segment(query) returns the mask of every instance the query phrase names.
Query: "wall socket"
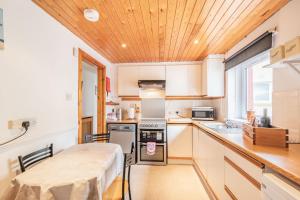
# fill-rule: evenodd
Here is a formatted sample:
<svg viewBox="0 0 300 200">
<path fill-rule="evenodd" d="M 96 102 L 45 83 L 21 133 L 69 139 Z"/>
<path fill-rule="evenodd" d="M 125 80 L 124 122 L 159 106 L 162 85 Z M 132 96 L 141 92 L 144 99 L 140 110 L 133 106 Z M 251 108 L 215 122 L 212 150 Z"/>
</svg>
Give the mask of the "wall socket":
<svg viewBox="0 0 300 200">
<path fill-rule="evenodd" d="M 31 122 L 30 123 L 30 127 L 34 126 L 38 123 L 37 122 L 35 118 L 26 118 L 22 119 L 14 120 L 9 120 L 8 123 L 8 129 L 18 129 L 22 128 L 22 122 L 27 121 Z"/>
</svg>

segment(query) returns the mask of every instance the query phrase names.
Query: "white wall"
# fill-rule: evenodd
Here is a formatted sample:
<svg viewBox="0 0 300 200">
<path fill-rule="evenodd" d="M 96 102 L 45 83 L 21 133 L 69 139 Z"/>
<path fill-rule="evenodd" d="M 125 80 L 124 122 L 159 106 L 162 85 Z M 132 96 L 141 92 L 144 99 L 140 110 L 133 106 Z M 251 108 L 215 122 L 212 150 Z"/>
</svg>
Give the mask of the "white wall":
<svg viewBox="0 0 300 200">
<path fill-rule="evenodd" d="M 97 68 L 85 62 L 83 62 L 83 70 L 82 77 L 83 81 L 82 96 L 82 107 L 83 117 L 93 117 L 93 133 L 97 133 L 97 94 L 95 93 L 97 85 L 98 85 Z"/>
<path fill-rule="evenodd" d="M 273 124 L 281 127 L 288 128 L 291 140 L 296 142 L 300 142 L 300 75 L 290 68 L 286 67 L 287 68 L 277 69 L 273 70 L 273 117 Z M 300 19 L 300 1 L 298 0 L 291 1 L 284 7 L 241 41 L 234 47 L 227 52 L 226 59 L 256 38 L 268 30 L 277 27 L 278 31 L 274 39 L 274 46 L 281 45 L 297 36 L 300 36 L 300 26 L 297 20 Z M 225 101 L 219 101 L 217 106 L 226 107 L 226 99 Z M 226 108 L 222 110 L 226 113 Z"/>
<path fill-rule="evenodd" d="M 107 66 L 107 73 L 110 73 L 110 62 L 97 53 L 77 37 L 37 6 L 30 0 L 0 0 L 0 7 L 4 9 L 4 26 L 5 48 L 0 53 L 0 143 L 19 134 L 18 130 L 9 130 L 7 126 L 8 120 L 13 120 L 23 118 L 35 118 L 37 121 L 37 125 L 29 129 L 28 134 L 14 142 L 5 146 L 0 147 L 0 198 L 12 178 L 15 174 L 15 168 L 11 166 L 16 164 L 17 155 L 21 154 L 25 154 L 53 142 L 55 152 L 65 148 L 76 143 L 77 133 L 77 57 L 72 56 L 72 47 L 79 47 L 94 57 Z"/>
</svg>

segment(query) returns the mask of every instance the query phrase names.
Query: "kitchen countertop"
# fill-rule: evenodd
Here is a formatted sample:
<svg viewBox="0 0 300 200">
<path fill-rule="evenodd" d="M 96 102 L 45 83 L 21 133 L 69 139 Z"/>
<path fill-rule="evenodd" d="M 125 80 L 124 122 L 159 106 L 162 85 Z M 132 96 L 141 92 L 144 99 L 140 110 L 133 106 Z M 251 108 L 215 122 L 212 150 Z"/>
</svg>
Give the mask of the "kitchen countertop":
<svg viewBox="0 0 300 200">
<path fill-rule="evenodd" d="M 264 146 L 254 145 L 248 141 L 243 139 L 242 128 L 239 133 L 229 134 L 220 133 L 214 130 L 207 127 L 201 122 L 197 121 L 193 121 L 193 124 L 204 130 L 212 135 L 242 152 L 258 161 L 262 163 L 267 167 L 275 171 L 296 183 L 300 185 L 300 144 L 290 144 L 288 148 L 280 148 Z"/>
<path fill-rule="evenodd" d="M 288 149 L 283 148 L 279 148 L 264 146 L 254 145 L 248 141 L 243 139 L 242 130 L 241 128 L 240 133 L 228 134 L 220 133 L 212 129 L 205 126 L 204 123 L 210 123 L 206 121 L 204 122 L 199 121 L 195 121 L 189 118 L 172 118 L 167 121 L 168 124 L 191 124 L 195 125 L 204 130 L 208 133 L 234 148 L 247 155 L 262 163 L 267 167 L 273 170 L 294 182 L 300 185 L 300 144 L 290 144 Z M 119 120 L 117 121 L 107 121 L 107 123 L 138 123 L 138 120 Z"/>
<path fill-rule="evenodd" d="M 167 120 L 167 124 L 192 124 L 193 122 L 194 121 L 190 118 L 170 118 Z"/>
</svg>

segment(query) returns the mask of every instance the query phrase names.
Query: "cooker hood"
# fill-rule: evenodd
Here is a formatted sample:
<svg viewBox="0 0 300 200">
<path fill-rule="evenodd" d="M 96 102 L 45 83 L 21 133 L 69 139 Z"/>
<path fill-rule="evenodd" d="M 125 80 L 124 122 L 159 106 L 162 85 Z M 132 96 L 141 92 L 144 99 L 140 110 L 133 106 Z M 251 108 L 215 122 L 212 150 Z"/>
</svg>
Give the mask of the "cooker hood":
<svg viewBox="0 0 300 200">
<path fill-rule="evenodd" d="M 164 80 L 139 80 L 138 83 L 139 88 L 144 89 L 158 89 L 163 90 L 165 89 L 166 81 Z"/>
<path fill-rule="evenodd" d="M 166 81 L 164 80 L 139 80 L 138 83 L 139 89 L 140 87 L 139 94 L 140 98 L 144 99 L 149 98 L 164 98 L 165 96 L 165 91 Z"/>
</svg>

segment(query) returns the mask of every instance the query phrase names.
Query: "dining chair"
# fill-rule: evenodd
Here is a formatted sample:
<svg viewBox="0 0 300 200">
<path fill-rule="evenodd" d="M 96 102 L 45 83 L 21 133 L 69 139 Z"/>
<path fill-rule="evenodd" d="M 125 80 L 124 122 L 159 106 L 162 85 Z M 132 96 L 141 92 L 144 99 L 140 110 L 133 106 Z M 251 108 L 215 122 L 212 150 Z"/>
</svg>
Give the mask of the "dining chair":
<svg viewBox="0 0 300 200">
<path fill-rule="evenodd" d="M 53 157 L 53 144 L 50 144 L 50 146 L 33 152 L 24 156 L 18 156 L 19 164 L 20 164 L 21 172 L 25 172 L 26 168 L 27 168 L 32 165 L 45 159 L 51 157 Z"/>
<path fill-rule="evenodd" d="M 85 135 L 85 143 L 96 142 L 109 142 L 110 140 L 110 133 L 104 133 L 100 134 L 89 134 Z"/>
<path fill-rule="evenodd" d="M 103 200 L 125 200 L 126 195 L 128 194 L 129 200 L 131 200 L 130 178 L 131 170 L 131 165 L 135 164 L 134 153 L 134 143 L 131 143 L 131 152 L 129 153 L 124 153 L 123 171 L 122 176 L 123 177 L 118 176 L 109 187 L 103 194 Z"/>
</svg>

